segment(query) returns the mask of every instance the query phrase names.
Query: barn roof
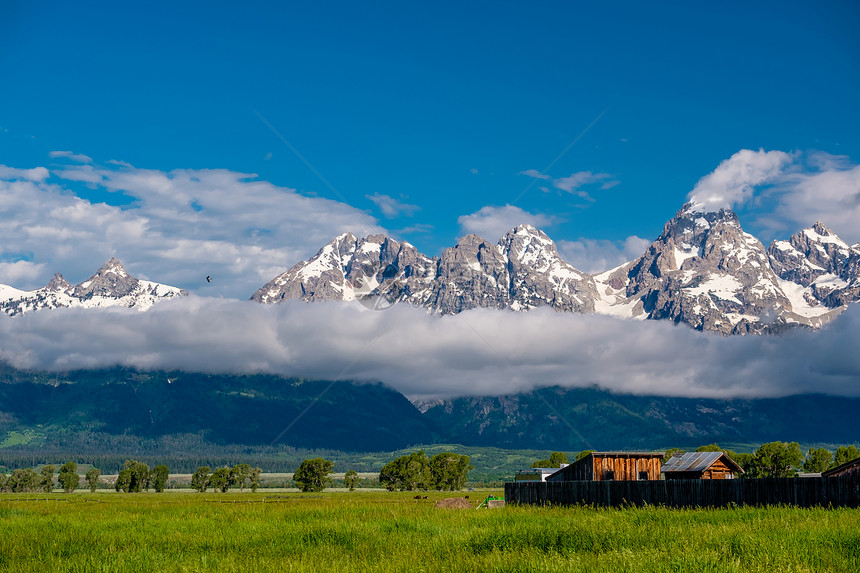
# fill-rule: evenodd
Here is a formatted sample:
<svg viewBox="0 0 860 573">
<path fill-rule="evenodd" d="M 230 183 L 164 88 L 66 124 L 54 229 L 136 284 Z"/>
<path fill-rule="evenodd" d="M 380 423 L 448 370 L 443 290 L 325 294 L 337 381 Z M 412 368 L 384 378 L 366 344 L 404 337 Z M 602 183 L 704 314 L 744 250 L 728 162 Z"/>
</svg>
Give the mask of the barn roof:
<svg viewBox="0 0 860 573">
<path fill-rule="evenodd" d="M 828 477 L 839 474 L 843 471 L 851 467 L 856 466 L 860 466 L 860 456 L 843 464 L 837 467 L 828 470 L 821 473 L 822 477 Z"/>
<path fill-rule="evenodd" d="M 736 471 L 744 472 L 737 463 L 724 453 L 720 451 L 715 452 L 688 452 L 681 455 L 675 455 L 664 463 L 661 470 L 663 473 L 680 472 L 701 472 L 706 470 L 722 458 L 724 463 L 729 467 Z"/>
</svg>

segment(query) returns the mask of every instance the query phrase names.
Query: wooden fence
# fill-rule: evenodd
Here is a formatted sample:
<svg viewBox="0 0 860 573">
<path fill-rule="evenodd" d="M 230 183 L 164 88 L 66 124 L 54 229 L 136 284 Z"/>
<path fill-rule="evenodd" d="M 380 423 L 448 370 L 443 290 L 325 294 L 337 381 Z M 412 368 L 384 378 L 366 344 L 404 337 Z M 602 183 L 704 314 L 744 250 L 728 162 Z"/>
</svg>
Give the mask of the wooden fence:
<svg viewBox="0 0 860 573">
<path fill-rule="evenodd" d="M 505 484 L 505 497 L 507 504 L 572 505 L 591 505 L 603 507 L 633 505 L 659 505 L 671 507 L 723 507 L 733 505 L 763 506 L 768 505 L 787 505 L 803 507 L 860 507 L 860 478 L 782 478 L 715 480 L 594 481 L 538 482 L 514 482 Z"/>
</svg>

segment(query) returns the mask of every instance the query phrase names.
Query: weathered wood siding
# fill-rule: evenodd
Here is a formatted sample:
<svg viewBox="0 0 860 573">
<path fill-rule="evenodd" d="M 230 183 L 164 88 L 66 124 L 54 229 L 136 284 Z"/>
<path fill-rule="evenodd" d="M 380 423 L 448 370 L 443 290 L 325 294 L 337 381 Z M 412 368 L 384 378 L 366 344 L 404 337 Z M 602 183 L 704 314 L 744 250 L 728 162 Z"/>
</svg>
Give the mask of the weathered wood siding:
<svg viewBox="0 0 860 573">
<path fill-rule="evenodd" d="M 843 507 L 860 507 L 860 478 L 855 476 L 832 478 L 787 478 L 704 480 L 603 481 L 575 481 L 506 483 L 505 498 L 508 504 L 567 505 L 623 506 L 628 505 L 661 505 L 673 507 L 721 507 L 733 505 L 763 506 L 768 505 L 789 505 L 803 507 L 826 506 Z"/>
<path fill-rule="evenodd" d="M 652 457 L 639 458 L 635 457 L 594 457 L 593 466 L 593 480 L 598 481 L 608 480 L 608 472 L 613 472 L 613 479 L 617 481 L 633 481 L 640 480 L 640 474 L 646 471 L 649 480 L 659 480 L 660 476 L 661 464 L 660 458 Z"/>
<path fill-rule="evenodd" d="M 720 460 L 718 460 L 707 469 L 701 472 L 667 472 L 665 477 L 669 480 L 690 479 L 731 479 L 736 478 L 733 469 L 729 467 Z"/>
</svg>

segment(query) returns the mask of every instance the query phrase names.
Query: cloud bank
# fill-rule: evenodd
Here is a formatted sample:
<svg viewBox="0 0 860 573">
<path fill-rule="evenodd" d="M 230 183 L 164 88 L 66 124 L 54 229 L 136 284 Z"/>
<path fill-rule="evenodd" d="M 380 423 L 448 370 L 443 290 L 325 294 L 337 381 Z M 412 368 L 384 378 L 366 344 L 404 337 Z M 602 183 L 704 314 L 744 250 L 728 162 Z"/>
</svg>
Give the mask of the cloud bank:
<svg viewBox="0 0 860 573">
<path fill-rule="evenodd" d="M 771 397 L 813 392 L 860 397 L 860 357 L 855 348 L 860 336 L 860 305 L 852 305 L 841 318 L 819 332 L 799 331 L 780 336 L 747 336 L 723 337 L 699 333 L 666 322 L 625 320 L 605 316 L 561 314 L 545 308 L 523 313 L 475 310 L 440 318 L 404 304 L 383 311 L 370 311 L 358 304 L 308 304 L 296 302 L 273 306 L 198 297 L 163 302 L 146 313 L 125 309 L 62 309 L 10 318 L 0 314 L 0 359 L 17 367 L 56 370 L 106 367 L 119 364 L 144 369 L 185 370 L 216 373 L 262 372 L 319 379 L 381 381 L 412 398 L 429 399 L 469 395 L 501 395 L 552 385 L 579 387 L 596 385 L 616 392 L 695 397 Z"/>
</svg>

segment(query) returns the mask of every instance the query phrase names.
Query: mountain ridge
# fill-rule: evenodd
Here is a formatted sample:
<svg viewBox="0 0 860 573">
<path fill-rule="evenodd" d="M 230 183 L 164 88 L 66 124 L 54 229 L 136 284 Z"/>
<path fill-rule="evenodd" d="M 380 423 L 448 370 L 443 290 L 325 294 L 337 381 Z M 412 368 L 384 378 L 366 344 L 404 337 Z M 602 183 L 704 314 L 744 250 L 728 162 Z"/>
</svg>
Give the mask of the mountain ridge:
<svg viewBox="0 0 860 573">
<path fill-rule="evenodd" d="M 159 301 L 188 294 L 182 289 L 150 281 L 138 279 L 131 275 L 117 258 L 111 257 L 91 276 L 73 287 L 60 273 L 55 273 L 46 286 L 30 291 L 22 291 L 6 285 L 0 285 L 0 311 L 10 316 L 19 316 L 28 312 L 45 309 L 64 308 L 125 307 L 146 310 Z"/>
<path fill-rule="evenodd" d="M 421 307 L 434 314 L 454 314 L 473 308 L 492 308 L 519 311 L 547 305 L 560 312 L 605 314 L 634 319 L 668 320 L 723 335 L 776 333 L 794 327 L 818 328 L 834 319 L 850 303 L 860 301 L 860 245 L 849 246 L 820 222 L 793 235 L 788 241 L 773 241 L 768 248 L 741 227 L 737 214 L 730 210 L 705 211 L 688 202 L 665 225 L 663 231 L 638 258 L 594 276 L 579 270 L 559 256 L 555 243 L 543 232 L 529 225 L 520 225 L 507 233 L 495 244 L 477 235 L 466 235 L 436 258 L 423 255 L 407 242 L 400 242 L 380 234 L 361 239 L 349 233 L 334 238 L 315 255 L 280 274 L 252 295 L 251 300 L 267 304 L 297 299 L 312 302 L 332 300 L 357 301 L 376 309 L 403 302 Z"/>
</svg>

